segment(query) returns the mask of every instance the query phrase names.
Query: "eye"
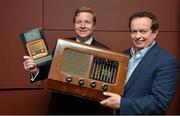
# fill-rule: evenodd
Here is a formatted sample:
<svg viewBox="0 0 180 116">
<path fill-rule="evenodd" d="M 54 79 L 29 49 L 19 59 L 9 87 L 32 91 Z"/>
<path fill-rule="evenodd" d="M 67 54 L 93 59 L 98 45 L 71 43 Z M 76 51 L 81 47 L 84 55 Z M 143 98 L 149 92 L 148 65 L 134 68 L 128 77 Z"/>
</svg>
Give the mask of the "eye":
<svg viewBox="0 0 180 116">
<path fill-rule="evenodd" d="M 85 21 L 86 24 L 91 24 L 91 22 L 89 21 Z"/>
<path fill-rule="evenodd" d="M 136 34 L 138 32 L 135 30 L 131 30 L 131 34 Z"/>
<path fill-rule="evenodd" d="M 149 32 L 149 30 L 140 30 L 140 33 L 145 34 Z"/>
<path fill-rule="evenodd" d="M 82 22 L 79 20 L 74 22 L 77 24 L 80 24 Z"/>
</svg>

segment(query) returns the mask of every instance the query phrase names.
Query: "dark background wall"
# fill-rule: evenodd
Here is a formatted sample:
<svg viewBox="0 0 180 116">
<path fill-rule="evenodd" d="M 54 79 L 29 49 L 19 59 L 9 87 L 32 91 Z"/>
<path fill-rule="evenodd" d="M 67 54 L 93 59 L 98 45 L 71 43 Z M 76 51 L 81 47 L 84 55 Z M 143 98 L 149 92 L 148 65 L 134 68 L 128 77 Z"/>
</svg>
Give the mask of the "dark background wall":
<svg viewBox="0 0 180 116">
<path fill-rule="evenodd" d="M 133 13 L 137 11 L 150 11 L 158 16 L 160 24 L 160 32 L 157 39 L 158 43 L 180 61 L 180 48 L 178 44 L 180 43 L 180 22 L 179 24 L 180 16 L 180 7 L 179 9 L 180 1 L 178 0 L 109 0 L 0 0 L 0 12 L 1 16 L 0 21 L 0 69 L 0 114 L 44 114 L 46 113 L 50 96 L 50 91 L 44 89 L 44 82 L 29 83 L 29 74 L 22 67 L 24 51 L 19 37 L 19 33 L 38 27 L 43 27 L 47 40 L 48 45 L 51 51 L 52 51 L 58 38 L 61 38 L 74 36 L 72 18 L 75 10 L 81 6 L 85 6 L 92 7 L 95 11 L 97 15 L 97 23 L 94 35 L 97 40 L 105 44 L 115 51 L 119 53 L 125 49 L 130 47 L 131 43 L 128 28 L 128 17 Z M 167 113 L 168 114 L 180 114 L 180 92 L 178 91 Z M 180 84 L 178 84 L 177 90 L 180 89 Z"/>
</svg>

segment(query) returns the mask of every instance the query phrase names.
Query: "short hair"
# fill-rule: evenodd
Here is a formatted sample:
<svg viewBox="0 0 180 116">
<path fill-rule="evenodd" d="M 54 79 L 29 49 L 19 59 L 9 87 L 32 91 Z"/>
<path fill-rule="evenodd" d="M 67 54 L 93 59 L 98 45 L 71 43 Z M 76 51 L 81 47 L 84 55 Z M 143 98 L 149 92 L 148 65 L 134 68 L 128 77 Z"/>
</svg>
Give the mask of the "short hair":
<svg viewBox="0 0 180 116">
<path fill-rule="evenodd" d="M 152 23 L 151 28 L 152 32 L 156 32 L 159 28 L 159 23 L 157 17 L 153 14 L 149 12 L 145 11 L 143 12 L 137 12 L 131 15 L 131 17 L 129 19 L 129 28 L 131 31 L 131 26 L 130 26 L 133 19 L 137 18 L 146 17 L 150 18 L 152 21 Z"/>
<path fill-rule="evenodd" d="M 96 14 L 95 13 L 91 8 L 83 6 L 83 7 L 78 8 L 75 12 L 73 20 L 73 23 L 75 23 L 75 20 L 78 14 L 82 12 L 86 12 L 91 13 L 93 17 L 93 22 L 95 26 L 96 22 Z"/>
</svg>

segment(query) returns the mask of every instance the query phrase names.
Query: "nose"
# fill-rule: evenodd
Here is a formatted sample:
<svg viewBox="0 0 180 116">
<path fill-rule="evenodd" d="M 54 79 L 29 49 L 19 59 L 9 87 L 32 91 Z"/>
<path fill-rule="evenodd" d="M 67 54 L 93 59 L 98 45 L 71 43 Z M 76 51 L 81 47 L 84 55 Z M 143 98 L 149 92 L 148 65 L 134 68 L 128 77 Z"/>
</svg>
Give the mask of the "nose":
<svg viewBox="0 0 180 116">
<path fill-rule="evenodd" d="M 81 28 L 85 28 L 85 23 L 82 22 L 81 24 Z"/>
<path fill-rule="evenodd" d="M 141 38 L 142 36 L 142 34 L 138 31 L 135 36 L 137 38 Z"/>
</svg>

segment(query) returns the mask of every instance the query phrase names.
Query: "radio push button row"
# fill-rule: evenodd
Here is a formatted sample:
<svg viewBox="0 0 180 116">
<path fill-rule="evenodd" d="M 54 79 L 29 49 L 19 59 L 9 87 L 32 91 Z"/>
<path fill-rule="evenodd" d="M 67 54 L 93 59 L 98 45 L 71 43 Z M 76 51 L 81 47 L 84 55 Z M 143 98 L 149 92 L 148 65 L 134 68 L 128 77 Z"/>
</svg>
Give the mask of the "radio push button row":
<svg viewBox="0 0 180 116">
<path fill-rule="evenodd" d="M 68 83 L 72 82 L 72 76 L 71 75 L 67 75 L 66 80 Z"/>
<path fill-rule="evenodd" d="M 103 91 L 107 91 L 108 89 L 108 85 L 104 83 L 102 86 Z"/>
<path fill-rule="evenodd" d="M 84 81 L 81 77 L 79 80 L 79 85 L 81 85 L 81 87 L 84 83 Z"/>
<path fill-rule="evenodd" d="M 92 88 L 96 87 L 96 82 L 95 81 L 91 81 L 91 86 Z"/>
</svg>

